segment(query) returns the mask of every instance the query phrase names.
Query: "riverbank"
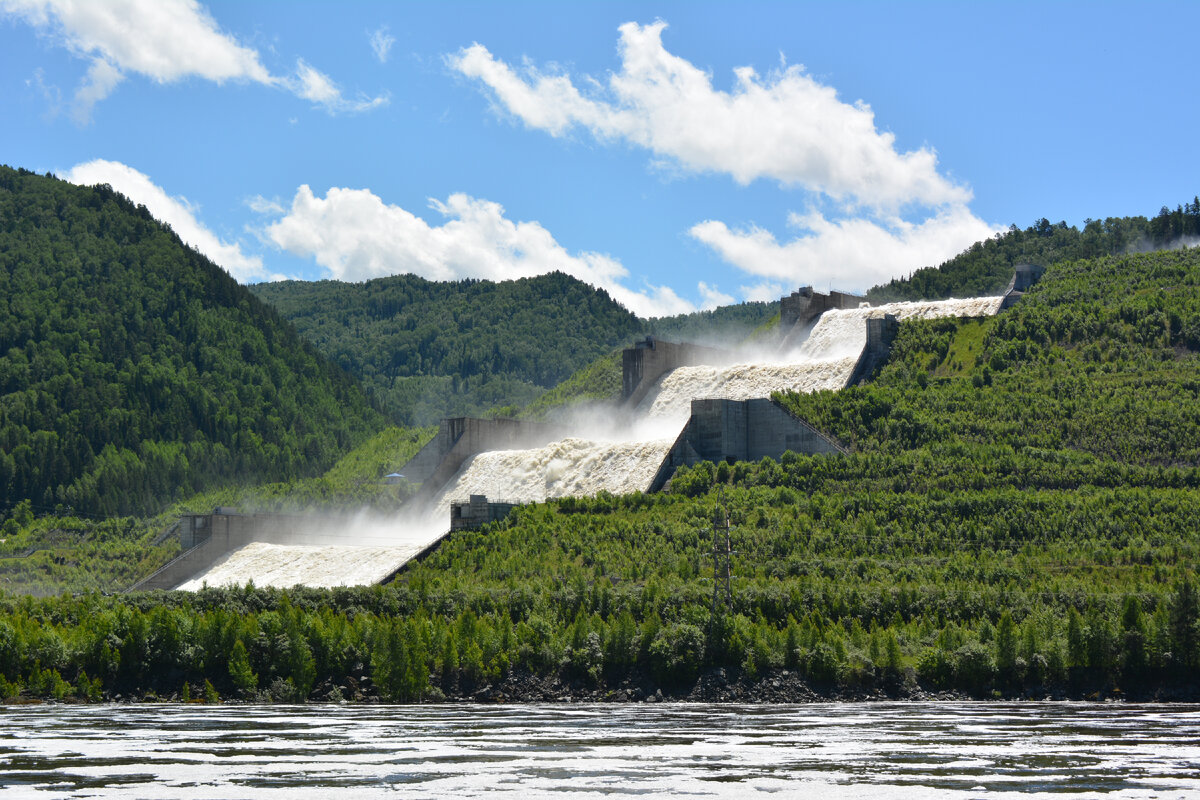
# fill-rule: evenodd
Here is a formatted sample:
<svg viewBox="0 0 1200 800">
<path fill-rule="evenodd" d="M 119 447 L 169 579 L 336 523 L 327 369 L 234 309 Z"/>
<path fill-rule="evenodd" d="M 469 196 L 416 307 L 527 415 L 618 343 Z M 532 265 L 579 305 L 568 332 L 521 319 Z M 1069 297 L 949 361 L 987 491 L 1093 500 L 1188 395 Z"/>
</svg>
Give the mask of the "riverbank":
<svg viewBox="0 0 1200 800">
<path fill-rule="evenodd" d="M 647 676 L 635 676 L 614 685 L 593 685 L 586 682 L 514 670 L 498 681 L 470 687 L 430 687 L 420 700 L 409 705 L 454 704 L 524 705 L 533 704 L 596 704 L 687 703 L 745 705 L 906 702 L 992 702 L 996 701 L 1134 703 L 1200 703 L 1200 683 L 1188 681 L 1121 687 L 1086 683 L 994 688 L 976 694 L 921 686 L 911 672 L 897 679 L 881 678 L 877 685 L 848 687 L 844 685 L 811 683 L 794 671 L 776 669 L 758 677 L 718 668 L 705 672 L 690 686 L 661 687 Z M 49 698 L 21 695 L 4 701 L 9 705 L 52 703 L 82 704 L 90 703 L 143 704 L 147 703 L 296 704 L 296 697 L 286 695 L 286 687 L 274 686 L 248 697 L 204 696 L 203 686 L 188 690 L 190 694 L 99 695 L 90 700 L 74 696 Z M 372 705 L 392 702 L 380 695 L 370 677 L 362 674 L 337 684 L 328 681 L 316 687 L 303 703 Z"/>
</svg>

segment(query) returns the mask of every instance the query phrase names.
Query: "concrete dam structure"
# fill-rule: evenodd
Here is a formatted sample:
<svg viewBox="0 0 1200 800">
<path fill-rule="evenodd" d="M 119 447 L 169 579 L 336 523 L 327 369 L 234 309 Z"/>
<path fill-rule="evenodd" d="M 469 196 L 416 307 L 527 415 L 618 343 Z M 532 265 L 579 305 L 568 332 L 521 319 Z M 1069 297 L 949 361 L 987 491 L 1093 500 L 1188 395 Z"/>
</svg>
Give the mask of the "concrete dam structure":
<svg viewBox="0 0 1200 800">
<path fill-rule="evenodd" d="M 184 553 L 135 588 L 184 588 L 228 584 L 336 586 L 386 581 L 411 559 L 434 547 L 451 530 L 471 529 L 500 519 L 517 504 L 560 497 L 661 490 L 679 467 L 706 461 L 754 461 L 787 453 L 838 454 L 842 447 L 770 399 L 772 392 L 840 389 L 869 379 L 886 359 L 903 319 L 991 316 L 1020 296 L 1040 276 L 1040 268 L 1019 269 L 1006 296 L 868 306 L 857 296 L 834 292 L 824 296 L 806 287 L 782 300 L 780 347 L 756 355 L 647 338 L 622 353 L 622 414 L 588 434 L 571 427 L 506 419 L 444 419 L 436 436 L 400 471 L 420 488 L 403 517 L 378 523 L 369 537 L 357 533 L 353 544 L 329 534 L 346 526 L 307 518 L 303 525 L 283 515 L 240 515 L 222 512 L 185 518 L 179 527 Z"/>
<path fill-rule="evenodd" d="M 208 514 L 184 515 L 179 526 L 181 553 L 154 573 L 133 586 L 130 590 L 172 589 L 197 590 L 205 586 L 242 585 L 251 580 L 258 586 L 288 588 L 297 584 L 325 588 L 383 582 L 413 558 L 432 548 L 445 534 L 444 528 L 400 527 L 377 520 L 363 520 L 360 515 L 350 516 L 295 515 L 258 513 L 244 514 L 228 508 L 219 508 Z M 351 540 L 343 534 L 348 528 L 356 532 Z"/>
<path fill-rule="evenodd" d="M 625 349 L 622 354 L 622 400 L 629 406 L 637 406 L 651 387 L 665 374 L 684 366 L 706 364 L 711 365 L 729 363 L 734 357 L 729 351 L 688 343 L 678 344 L 648 336 L 644 340 L 637 342 L 633 347 Z"/>
<path fill-rule="evenodd" d="M 691 416 L 668 453 L 647 490 L 660 491 L 680 466 L 693 466 L 703 461 L 734 463 L 740 461 L 758 461 L 764 458 L 780 459 L 788 450 L 799 454 L 833 454 L 847 452 L 840 444 L 790 413 L 772 400 L 759 398 L 746 400 L 705 399 L 693 400 Z"/>
</svg>

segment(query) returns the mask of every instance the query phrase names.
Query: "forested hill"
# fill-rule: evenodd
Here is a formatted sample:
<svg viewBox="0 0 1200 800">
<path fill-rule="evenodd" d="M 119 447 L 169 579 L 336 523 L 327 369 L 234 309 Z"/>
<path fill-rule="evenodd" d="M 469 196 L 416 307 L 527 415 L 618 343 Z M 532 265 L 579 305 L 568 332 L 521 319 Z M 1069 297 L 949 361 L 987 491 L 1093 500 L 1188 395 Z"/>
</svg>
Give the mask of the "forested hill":
<svg viewBox="0 0 1200 800">
<path fill-rule="evenodd" d="M 604 293 L 562 273 L 499 283 L 477 280 L 434 282 L 409 274 L 352 283 L 328 280 L 312 282 L 290 281 L 253 285 L 251 291 L 273 306 L 324 354 L 362 381 L 397 422 L 410 425 L 431 425 L 443 416 L 478 415 L 494 407 L 526 404 L 582 366 L 635 337 L 642 330 L 639 320 Z"/>
<path fill-rule="evenodd" d="M 664 337 L 727 334 L 740 338 L 776 313 L 778 304 L 753 303 L 653 320 L 639 319 L 599 289 L 559 272 L 501 283 L 477 279 L 438 283 L 409 274 L 352 283 L 331 280 L 265 283 L 249 287 L 258 297 L 272 305 L 324 354 L 361 380 L 399 424 L 429 425 L 446 416 L 477 415 L 502 406 L 525 406 L 581 368 L 650 332 Z"/>
<path fill-rule="evenodd" d="M 873 302 L 979 296 L 1000 293 L 1011 279 L 1014 265 L 1031 262 L 1045 266 L 1057 262 L 1163 249 L 1194 242 L 1200 235 L 1200 196 L 1171 210 L 1164 206 L 1156 217 L 1112 217 L 1102 220 L 1087 220 L 1082 231 L 1063 222 L 1050 223 L 1045 217 L 1023 231 L 1015 226 L 991 239 L 976 243 L 960 254 L 938 266 L 919 269 L 907 278 L 897 279 L 870 289 L 867 296 Z"/>
<path fill-rule="evenodd" d="M 147 511 L 172 498 L 219 485 L 286 479 L 317 472 L 382 424 L 382 418 L 354 380 L 319 355 L 284 319 L 147 213 L 107 187 L 79 187 L 52 177 L 0 166 L 0 507 L 31 499 L 37 509 L 70 508 L 78 513 L 104 515 Z"/>
</svg>

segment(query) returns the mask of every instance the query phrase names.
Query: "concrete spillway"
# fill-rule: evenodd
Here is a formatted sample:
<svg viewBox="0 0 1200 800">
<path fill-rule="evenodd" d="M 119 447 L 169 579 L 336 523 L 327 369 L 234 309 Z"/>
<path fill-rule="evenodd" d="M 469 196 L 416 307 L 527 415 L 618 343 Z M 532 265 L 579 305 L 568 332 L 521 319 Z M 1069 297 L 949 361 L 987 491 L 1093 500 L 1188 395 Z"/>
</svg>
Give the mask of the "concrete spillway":
<svg viewBox="0 0 1200 800">
<path fill-rule="evenodd" d="M 691 414 L 693 400 L 700 398 L 735 400 L 763 399 L 776 391 L 808 392 L 845 387 L 867 342 L 867 320 L 892 315 L 902 319 L 993 315 L 999 308 L 1002 297 L 908 303 L 825 311 L 803 344 L 789 353 L 773 356 L 773 361 L 716 366 L 700 365 L 679 367 L 666 373 L 638 404 L 635 414 L 663 421 L 658 427 L 677 434 Z M 486 451 L 470 457 L 444 488 L 435 506 L 435 514 L 447 513 L 451 502 L 475 494 L 517 502 L 534 502 L 556 497 L 594 495 L 603 490 L 615 494 L 649 490 L 675 440 L 637 438 L 628 441 L 608 442 L 569 437 L 537 448 Z"/>
<path fill-rule="evenodd" d="M 806 393 L 826 389 L 837 389 L 845 386 L 856 364 L 856 356 L 840 359 L 818 360 L 789 364 L 738 364 L 724 367 L 702 366 L 681 367 L 666 374 L 637 407 L 639 413 L 670 420 L 680 425 L 687 419 L 692 399 L 709 398 L 740 400 L 767 397 L 773 392 L 784 389 Z"/>
<path fill-rule="evenodd" d="M 250 581 L 261 587 L 289 588 L 296 585 L 324 588 L 374 584 L 383 581 L 421 551 L 426 545 L 387 547 L 340 545 L 287 545 L 253 542 L 231 552 L 208 569 L 176 587 L 181 590 L 196 591 L 205 586 L 241 586 Z"/>
<path fill-rule="evenodd" d="M 467 462 L 442 493 L 435 513 L 447 512 L 451 502 L 475 494 L 517 502 L 536 502 L 551 498 L 570 496 L 591 496 L 603 491 L 620 494 L 647 490 L 674 439 L 622 442 L 599 442 L 576 438 L 567 438 L 539 448 L 486 452 L 475 455 Z"/>
<path fill-rule="evenodd" d="M 751 363 L 739 363 L 726 366 L 684 366 L 668 372 L 645 395 L 637 407 L 638 413 L 683 423 L 689 414 L 691 400 L 701 398 L 740 400 L 768 397 L 775 391 L 811 392 L 846 387 L 867 342 L 867 320 L 893 316 L 901 320 L 994 315 L 999 309 L 1004 297 L 986 297 L 957 300 L 908 302 L 850 309 L 832 309 L 824 312 L 806 339 L 797 348 Z"/>
<path fill-rule="evenodd" d="M 858 356 L 866 344 L 866 320 L 892 315 L 900 320 L 992 316 L 998 312 L 1005 297 L 988 297 L 895 303 L 852 309 L 833 309 L 823 313 L 813 330 L 792 356 L 798 360 L 821 360 Z"/>
<path fill-rule="evenodd" d="M 379 583 L 446 534 L 450 504 L 473 495 L 521 503 L 568 496 L 591 496 L 603 491 L 620 494 L 660 488 L 676 467 L 702 460 L 776 458 L 787 448 L 805 452 L 833 452 L 839 447 L 765 399 L 778 390 L 805 392 L 841 388 L 862 378 L 868 353 L 879 350 L 881 323 L 867 321 L 887 319 L 894 336 L 896 320 L 986 316 L 998 313 L 1004 298 L 991 297 L 825 310 L 800 344 L 750 362 L 717 366 L 685 365 L 662 373 L 670 364 L 658 364 L 660 379 L 637 386 L 625 396 L 637 405 L 622 441 L 600 441 L 564 436 L 560 429 L 508 420 L 447 420 L 436 438 L 404 470 L 424 483 L 420 496 L 430 515 L 409 526 L 394 520 L 368 534 L 343 529 L 336 544 L 329 536 L 297 543 L 293 531 L 262 539 L 269 522 L 224 517 L 225 532 L 214 531 L 209 554 L 199 545 L 153 576 L 163 588 L 199 589 L 202 585 L 254 584 L 287 588 L 297 584 L 322 587 Z M 683 356 L 662 344 L 641 354 L 645 359 Z M 697 412 L 692 400 L 712 399 Z"/>
</svg>

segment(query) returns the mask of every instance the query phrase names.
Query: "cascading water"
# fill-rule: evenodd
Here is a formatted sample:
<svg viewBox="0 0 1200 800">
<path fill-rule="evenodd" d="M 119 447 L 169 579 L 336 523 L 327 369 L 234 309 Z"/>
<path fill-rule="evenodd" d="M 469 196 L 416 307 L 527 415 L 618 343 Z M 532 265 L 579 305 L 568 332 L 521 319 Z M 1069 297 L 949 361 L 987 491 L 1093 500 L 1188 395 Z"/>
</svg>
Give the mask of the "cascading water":
<svg viewBox="0 0 1200 800">
<path fill-rule="evenodd" d="M 952 317 L 968 317 L 991 316 L 997 313 L 1004 298 L 999 296 L 935 301 L 901 302 L 854 309 L 835 309 L 824 312 L 809 336 L 793 354 L 799 360 L 821 360 L 851 357 L 856 359 L 866 345 L 866 320 L 891 314 L 901 320 Z"/>
<path fill-rule="evenodd" d="M 380 583 L 424 548 L 418 545 L 381 547 L 348 545 L 283 545 L 254 542 L 231 552 L 211 567 L 179 586 L 179 590 L 196 591 L 205 586 L 244 585 L 251 580 L 259 587 L 289 588 L 296 585 L 324 588 Z"/>
<path fill-rule="evenodd" d="M 569 438 L 535 449 L 485 452 L 472 456 L 442 493 L 437 506 L 437 513 L 448 513 L 450 502 L 465 499 L 472 494 L 483 494 L 490 498 L 514 502 L 535 502 L 557 497 L 594 495 L 602 491 L 619 494 L 645 490 L 652 480 L 671 446 L 674 439 L 657 439 L 646 441 L 600 442 L 576 438 Z"/>
<path fill-rule="evenodd" d="M 202 585 L 242 584 L 251 579 L 259 586 L 337 586 L 379 582 L 443 534 L 450 503 L 479 493 L 495 501 L 530 502 L 565 496 L 590 496 L 604 490 L 616 495 L 647 489 L 690 413 L 691 400 L 700 398 L 751 399 L 786 390 L 805 392 L 845 387 L 866 343 L 866 319 L 891 314 L 901 319 L 989 316 L 999 312 L 1002 296 L 955 300 L 912 302 L 825 312 L 800 346 L 753 362 L 722 366 L 689 366 L 667 373 L 636 409 L 642 431 L 632 427 L 617 442 L 567 438 L 539 448 L 482 452 L 468 459 L 439 495 L 431 519 L 417 524 L 394 523 L 383 540 L 394 546 L 302 545 L 251 544 L 233 553 L 179 588 L 196 590 Z"/>
<path fill-rule="evenodd" d="M 682 425 L 690 414 L 691 400 L 699 398 L 715 398 L 737 400 L 766 397 L 773 391 L 784 389 L 807 392 L 844 387 L 851 374 L 857 359 L 856 355 L 848 358 L 816 360 L 792 364 L 739 364 L 721 367 L 699 365 L 677 368 L 666 375 L 638 406 L 638 412 Z"/>
<path fill-rule="evenodd" d="M 907 302 L 824 312 L 808 337 L 799 347 L 764 361 L 720 367 L 698 365 L 678 368 L 664 376 L 639 404 L 638 413 L 682 422 L 689 415 L 691 399 L 714 398 L 738 400 L 770 396 L 772 392 L 788 390 L 805 393 L 826 389 L 837 389 L 845 386 L 866 343 L 866 320 L 891 314 L 900 319 L 922 319 L 953 316 L 958 317 L 989 316 L 998 312 L 1003 297 L 985 297 L 957 300 Z"/>
</svg>

